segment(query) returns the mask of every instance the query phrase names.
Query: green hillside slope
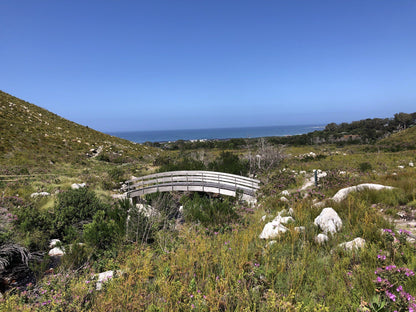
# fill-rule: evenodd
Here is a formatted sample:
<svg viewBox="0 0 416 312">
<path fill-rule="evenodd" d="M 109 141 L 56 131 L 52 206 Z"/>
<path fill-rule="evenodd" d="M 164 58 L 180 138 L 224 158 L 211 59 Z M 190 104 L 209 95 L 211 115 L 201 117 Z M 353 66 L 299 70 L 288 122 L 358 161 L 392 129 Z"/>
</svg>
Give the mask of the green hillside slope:
<svg viewBox="0 0 416 312">
<path fill-rule="evenodd" d="M 15 165 L 43 166 L 58 163 L 78 162 L 88 158 L 88 154 L 94 149 L 102 150 L 101 157 L 122 162 L 151 153 L 150 148 L 125 140 L 105 134 L 67 120 L 36 105 L 32 104 L 0 91 L 0 164 L 11 166 Z"/>
<path fill-rule="evenodd" d="M 416 149 L 416 126 L 407 129 L 393 134 L 388 137 L 377 142 L 377 145 L 384 148 L 388 150 L 394 151 L 405 150 Z"/>
</svg>

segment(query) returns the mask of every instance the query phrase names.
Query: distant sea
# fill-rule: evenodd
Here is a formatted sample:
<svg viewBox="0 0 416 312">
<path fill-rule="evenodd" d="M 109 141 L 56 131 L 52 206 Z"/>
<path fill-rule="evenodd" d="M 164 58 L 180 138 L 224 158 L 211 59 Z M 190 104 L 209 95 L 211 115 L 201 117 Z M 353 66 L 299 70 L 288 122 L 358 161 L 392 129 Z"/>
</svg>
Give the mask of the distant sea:
<svg viewBox="0 0 416 312">
<path fill-rule="evenodd" d="M 243 138 L 252 138 L 276 136 L 285 136 L 303 134 L 324 129 L 325 125 L 295 125 L 291 126 L 276 126 L 254 127 L 228 128 L 197 129 L 175 130 L 140 131 L 122 132 L 112 132 L 108 134 L 139 143 L 150 142 L 165 142 L 181 140 L 203 140 L 220 139 Z"/>
</svg>

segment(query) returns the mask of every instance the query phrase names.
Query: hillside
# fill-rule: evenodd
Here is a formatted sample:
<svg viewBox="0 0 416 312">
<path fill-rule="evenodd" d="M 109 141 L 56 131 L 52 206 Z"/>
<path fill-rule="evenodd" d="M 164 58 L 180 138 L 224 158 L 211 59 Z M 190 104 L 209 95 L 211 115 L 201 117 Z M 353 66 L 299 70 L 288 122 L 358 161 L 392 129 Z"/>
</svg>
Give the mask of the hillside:
<svg viewBox="0 0 416 312">
<path fill-rule="evenodd" d="M 416 149 L 416 126 L 412 127 L 394 134 L 390 136 L 377 142 L 377 145 L 389 150 L 393 151 L 406 150 Z"/>
<path fill-rule="evenodd" d="M 9 167 L 14 166 L 42 167 L 57 163 L 77 163 L 93 155 L 97 156 L 97 151 L 101 152 L 105 160 L 115 160 L 115 162 L 122 163 L 149 154 L 154 149 L 122 139 L 105 134 L 67 120 L 40 107 L 17 98 L 4 92 L 0 91 L 0 163 Z"/>
</svg>

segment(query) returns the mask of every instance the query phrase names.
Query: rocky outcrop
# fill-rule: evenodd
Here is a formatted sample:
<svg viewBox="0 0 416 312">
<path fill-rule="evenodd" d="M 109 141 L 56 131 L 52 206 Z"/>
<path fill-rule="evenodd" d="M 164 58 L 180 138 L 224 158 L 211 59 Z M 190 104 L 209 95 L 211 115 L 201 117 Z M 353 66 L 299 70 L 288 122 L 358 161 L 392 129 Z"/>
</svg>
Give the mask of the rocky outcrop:
<svg viewBox="0 0 416 312">
<path fill-rule="evenodd" d="M 342 220 L 334 209 L 330 207 L 328 207 L 323 209 L 319 216 L 315 217 L 314 224 L 320 227 L 322 231 L 326 234 L 329 233 L 333 234 L 341 230 L 342 226 Z"/>
<path fill-rule="evenodd" d="M 349 193 L 368 189 L 371 190 L 379 190 L 386 189 L 390 190 L 395 188 L 389 186 L 379 185 L 381 184 L 364 183 L 366 184 L 362 184 L 355 186 L 348 187 L 340 190 L 332 197 L 332 200 L 336 202 L 340 202 L 343 200 L 347 197 Z"/>
</svg>

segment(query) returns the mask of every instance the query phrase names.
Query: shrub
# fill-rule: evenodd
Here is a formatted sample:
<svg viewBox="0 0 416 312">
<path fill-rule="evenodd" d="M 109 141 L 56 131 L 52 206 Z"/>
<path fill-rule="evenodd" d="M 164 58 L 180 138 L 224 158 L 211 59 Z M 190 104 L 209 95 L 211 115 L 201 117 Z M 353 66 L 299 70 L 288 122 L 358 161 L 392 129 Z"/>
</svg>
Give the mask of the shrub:
<svg viewBox="0 0 416 312">
<path fill-rule="evenodd" d="M 214 161 L 208 164 L 209 171 L 210 170 L 240 175 L 247 175 L 249 166 L 248 167 L 248 162 L 239 158 L 238 155 L 234 154 L 231 152 L 225 152 L 223 151 Z"/>
<path fill-rule="evenodd" d="M 97 211 L 102 210 L 106 210 L 106 206 L 97 198 L 94 192 L 90 191 L 86 188 L 82 188 L 75 190 L 70 190 L 59 194 L 54 209 L 54 233 L 59 238 L 67 240 L 72 240 L 77 237 L 79 237 L 83 224 L 90 222 Z"/>
<path fill-rule="evenodd" d="M 225 227 L 229 224 L 239 219 L 239 216 L 234 205 L 234 202 L 229 200 L 228 198 L 224 199 L 222 198 L 214 199 L 206 197 L 201 197 L 197 194 L 195 194 L 190 198 L 183 198 L 184 216 L 186 221 L 195 222 L 199 222 L 202 226 L 217 229 L 221 229 Z"/>
<path fill-rule="evenodd" d="M 372 170 L 372 165 L 370 163 L 366 162 L 363 162 L 359 164 L 359 170 L 362 172 L 366 172 Z"/>
</svg>

